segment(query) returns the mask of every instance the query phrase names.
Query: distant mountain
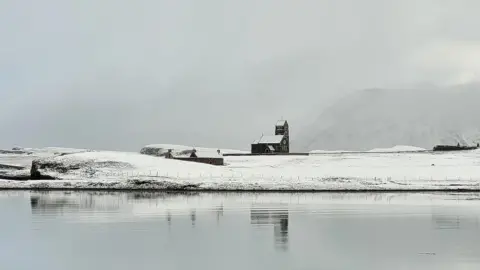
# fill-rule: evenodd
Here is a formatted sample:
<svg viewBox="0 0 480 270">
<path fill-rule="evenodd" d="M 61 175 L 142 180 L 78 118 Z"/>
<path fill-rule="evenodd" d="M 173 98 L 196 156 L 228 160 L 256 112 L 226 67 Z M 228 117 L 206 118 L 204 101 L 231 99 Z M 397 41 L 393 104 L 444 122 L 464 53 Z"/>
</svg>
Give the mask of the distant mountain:
<svg viewBox="0 0 480 270">
<path fill-rule="evenodd" d="M 332 106 L 323 111 L 313 123 L 298 133 L 295 139 L 295 145 L 298 150 L 367 150 L 375 148 L 391 147 L 397 145 L 410 145 L 430 149 L 437 144 L 475 144 L 480 141 L 480 84 L 471 84 L 442 89 L 391 90 L 379 89 L 371 89 L 355 92 L 339 100 Z"/>
</svg>

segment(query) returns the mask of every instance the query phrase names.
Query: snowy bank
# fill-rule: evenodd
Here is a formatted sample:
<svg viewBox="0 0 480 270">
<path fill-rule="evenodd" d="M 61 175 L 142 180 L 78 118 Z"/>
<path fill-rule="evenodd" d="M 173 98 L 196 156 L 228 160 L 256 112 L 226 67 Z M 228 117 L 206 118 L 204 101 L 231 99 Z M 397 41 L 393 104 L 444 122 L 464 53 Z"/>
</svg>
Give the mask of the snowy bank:
<svg viewBox="0 0 480 270">
<path fill-rule="evenodd" d="M 54 178 L 56 180 L 0 181 L 0 188 L 92 189 L 104 189 L 113 190 L 117 189 L 186 190 L 203 190 L 260 191 L 264 190 L 279 191 L 324 191 L 375 190 L 480 190 L 480 151 L 469 151 L 450 153 L 433 153 L 429 152 L 407 153 L 356 153 L 337 155 L 289 156 L 247 156 L 225 157 L 226 166 L 219 166 L 168 159 L 135 153 L 103 151 L 94 151 L 52 156 L 35 160 L 36 171 L 42 176 Z"/>
</svg>

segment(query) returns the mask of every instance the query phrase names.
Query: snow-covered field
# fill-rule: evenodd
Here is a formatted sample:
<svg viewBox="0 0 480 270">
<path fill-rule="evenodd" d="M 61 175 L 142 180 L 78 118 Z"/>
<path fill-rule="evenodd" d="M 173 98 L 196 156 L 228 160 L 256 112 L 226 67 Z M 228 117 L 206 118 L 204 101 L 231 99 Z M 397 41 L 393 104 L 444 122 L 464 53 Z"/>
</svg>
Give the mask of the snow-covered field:
<svg viewBox="0 0 480 270">
<path fill-rule="evenodd" d="M 68 154 L 40 158 L 40 164 L 46 164 L 40 171 L 42 175 L 52 176 L 57 180 L 42 180 L 16 181 L 0 180 L 0 188 L 104 189 L 211 190 L 272 190 L 295 191 L 390 190 L 456 190 L 461 189 L 480 190 L 480 151 L 468 151 L 439 153 L 425 152 L 339 153 L 304 156 L 247 156 L 225 157 L 226 166 L 216 166 L 162 158 L 131 152 L 113 152 L 105 151 L 79 152 L 72 151 Z M 26 173 L 21 170 L 17 173 Z"/>
</svg>

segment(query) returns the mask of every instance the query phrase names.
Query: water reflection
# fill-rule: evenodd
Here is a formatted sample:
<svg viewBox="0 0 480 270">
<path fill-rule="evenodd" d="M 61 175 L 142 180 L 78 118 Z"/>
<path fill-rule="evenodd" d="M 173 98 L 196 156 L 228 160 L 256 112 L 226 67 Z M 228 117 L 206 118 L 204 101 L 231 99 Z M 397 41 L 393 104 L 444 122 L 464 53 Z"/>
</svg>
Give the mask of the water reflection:
<svg viewBox="0 0 480 270">
<path fill-rule="evenodd" d="M 276 247 L 283 249 L 288 249 L 288 226 L 289 214 L 287 209 L 280 209 L 258 208 L 253 206 L 250 212 L 250 224 L 256 226 L 269 225 L 273 225 L 273 229 Z"/>
<path fill-rule="evenodd" d="M 188 193 L 183 194 L 173 193 L 144 193 L 146 192 L 132 193 L 92 192 L 37 192 L 30 195 L 30 204 L 33 214 L 38 215 L 54 215 L 63 216 L 68 213 L 69 214 L 81 212 L 85 214 L 92 213 L 108 214 L 122 217 L 128 219 L 129 213 L 124 211 L 129 209 L 131 214 L 135 215 L 135 209 L 131 209 L 132 202 L 138 206 L 143 202 L 148 202 L 144 206 L 150 209 L 150 215 L 146 215 L 147 218 L 156 215 L 164 215 L 169 227 L 172 226 L 173 217 L 188 216 L 192 227 L 195 228 L 197 221 L 197 208 L 203 213 L 211 212 L 215 214 L 217 226 L 224 214 L 224 207 L 223 202 L 218 206 L 196 206 L 195 203 L 189 204 L 177 205 L 177 198 L 186 196 L 191 198 L 197 195 Z M 288 249 L 288 236 L 289 216 L 288 205 L 284 205 L 282 209 L 275 205 L 269 205 L 253 204 L 250 208 L 250 224 L 255 227 L 264 226 L 272 226 L 276 247 L 282 249 Z M 176 215 L 171 215 L 173 211 Z M 93 222 L 94 218 L 89 220 Z M 111 219 L 112 222 L 116 219 Z"/>
<path fill-rule="evenodd" d="M 464 215 L 443 213 L 435 213 L 435 210 L 432 214 L 433 228 L 439 230 L 479 230 L 479 223 L 478 216 L 472 215 Z"/>
<path fill-rule="evenodd" d="M 107 257 L 114 255 L 104 250 L 113 250 L 116 260 L 123 262 L 116 265 L 115 269 L 133 269 L 127 262 L 140 260 L 153 266 L 147 269 L 158 269 L 159 262 L 165 264 L 165 269 L 196 269 L 200 265 L 205 269 L 409 269 L 480 269 L 480 229 L 478 225 L 480 201 L 471 199 L 476 195 L 468 194 L 388 194 L 384 193 L 366 194 L 314 194 L 270 193 L 256 194 L 234 193 L 96 192 L 25 192 L 25 210 L 30 212 L 34 230 L 39 232 L 36 239 L 44 239 L 45 243 L 38 249 L 66 245 L 75 240 L 77 252 L 91 256 L 90 249 Z M 47 255 L 55 259 L 59 250 Z M 79 257 L 68 258 L 78 263 Z M 70 250 L 65 250 L 64 256 L 69 256 Z M 232 264 L 232 258 L 242 258 Z M 110 269 L 107 262 L 102 269 Z M 96 263 L 104 259 L 95 258 Z M 56 236 L 63 229 L 64 233 Z"/>
<path fill-rule="evenodd" d="M 30 204 L 32 209 L 32 213 L 37 214 L 47 213 L 54 214 L 61 214 L 65 212 L 76 212 L 87 209 L 89 210 L 104 211 L 110 211 L 114 212 L 120 208 L 121 202 L 117 196 L 106 196 L 109 194 L 103 193 L 95 193 L 61 192 L 57 193 L 53 192 L 38 192 L 30 195 Z"/>
<path fill-rule="evenodd" d="M 223 202 L 222 204 L 214 209 L 214 210 L 216 214 L 216 218 L 217 224 L 219 224 L 221 216 L 222 217 L 223 217 L 224 211 Z"/>
</svg>

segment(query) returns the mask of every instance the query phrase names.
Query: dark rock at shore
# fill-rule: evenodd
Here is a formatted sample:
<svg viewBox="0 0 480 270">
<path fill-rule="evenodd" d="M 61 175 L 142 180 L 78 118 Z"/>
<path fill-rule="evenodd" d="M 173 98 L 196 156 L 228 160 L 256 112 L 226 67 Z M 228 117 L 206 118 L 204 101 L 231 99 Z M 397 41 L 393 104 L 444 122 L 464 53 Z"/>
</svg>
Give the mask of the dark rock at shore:
<svg viewBox="0 0 480 270">
<path fill-rule="evenodd" d="M 51 176 L 42 174 L 39 170 L 40 169 L 44 168 L 50 164 L 40 163 L 39 161 L 35 160 L 33 162 L 32 160 L 32 165 L 30 171 L 30 179 L 35 180 L 53 180 L 57 178 Z M 57 168 L 60 172 L 64 172 L 68 171 L 68 169 L 64 167 L 62 167 L 61 163 L 56 163 L 50 162 L 52 163 L 50 167 L 53 168 Z"/>
</svg>

